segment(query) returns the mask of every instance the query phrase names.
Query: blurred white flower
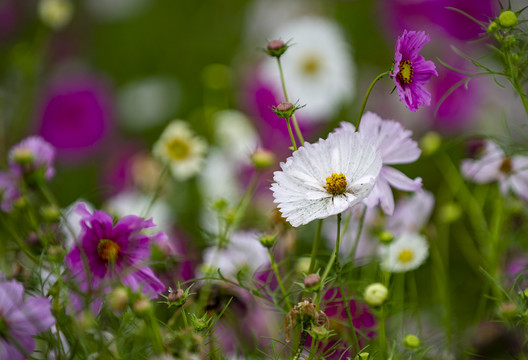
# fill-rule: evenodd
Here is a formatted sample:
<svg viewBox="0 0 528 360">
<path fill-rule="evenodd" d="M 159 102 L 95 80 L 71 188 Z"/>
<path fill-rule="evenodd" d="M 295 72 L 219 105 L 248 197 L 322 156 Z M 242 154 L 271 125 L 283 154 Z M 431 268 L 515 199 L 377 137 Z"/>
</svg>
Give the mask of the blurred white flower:
<svg viewBox="0 0 528 360">
<path fill-rule="evenodd" d="M 153 3 L 155 1 L 149 0 L 85 0 L 84 3 L 86 7 L 96 18 L 106 21 L 115 21 L 124 19 L 138 14 L 145 9 L 148 5 Z"/>
<path fill-rule="evenodd" d="M 336 115 L 342 105 L 354 100 L 356 76 L 350 48 L 339 25 L 328 19 L 317 17 L 305 17 L 300 19 L 285 22 L 283 26 L 277 28 L 272 38 L 290 42 L 292 45 L 281 58 L 282 65 L 289 97 L 294 102 L 299 100 L 300 104 L 306 104 L 305 114 L 307 118 L 314 122 L 326 121 Z M 276 58 L 266 58 L 259 72 L 261 77 L 273 81 L 272 85 L 276 94 L 283 94 Z"/>
<path fill-rule="evenodd" d="M 63 216 L 60 220 L 59 226 L 64 237 L 64 248 L 68 251 L 75 242 L 79 235 L 82 229 L 80 222 L 82 216 L 75 211 L 75 210 L 79 203 L 85 203 L 88 211 L 93 213 L 94 209 L 93 205 L 83 199 L 79 199 L 66 208 L 62 210 Z"/>
<path fill-rule="evenodd" d="M 124 127 L 133 130 L 142 130 L 159 125 L 167 119 L 174 115 L 178 108 L 180 96 L 180 88 L 178 82 L 172 78 L 154 77 L 149 77 L 126 84 L 120 92 L 118 106 L 120 115 L 120 119 Z"/>
<path fill-rule="evenodd" d="M 207 143 L 201 138 L 196 136 L 192 131 L 186 122 L 179 120 L 173 120 L 165 129 L 158 140 L 153 147 L 153 154 L 161 161 L 169 166 L 174 177 L 179 180 L 185 180 L 197 174 L 203 168 L 205 153 L 207 149 Z"/>
<path fill-rule="evenodd" d="M 203 264 L 212 270 L 220 269 L 223 275 L 235 275 L 240 270 L 246 270 L 250 273 L 253 273 L 259 269 L 267 265 L 269 261 L 268 256 L 267 249 L 263 247 L 259 241 L 259 234 L 254 231 L 236 231 L 230 238 L 227 246 L 220 248 L 216 246 L 210 247 L 204 250 L 203 257 Z"/>
<path fill-rule="evenodd" d="M 259 138 L 254 127 L 246 116 L 242 113 L 236 110 L 223 110 L 215 114 L 213 118 L 215 129 L 215 139 L 220 148 L 234 160 L 249 163 L 250 156 L 258 146 Z"/>
<path fill-rule="evenodd" d="M 330 134 L 327 140 L 320 139 L 315 145 L 307 143 L 296 151 L 287 159 L 286 163 L 280 163 L 282 170 L 274 173 L 274 183 L 271 187 L 275 200 L 282 215 L 294 227 L 306 224 L 316 219 L 323 219 L 340 213 L 363 200 L 373 188 L 381 168 L 381 159 L 374 146 L 358 134 L 341 131 Z"/>
<path fill-rule="evenodd" d="M 391 244 L 380 247 L 381 266 L 387 271 L 392 272 L 404 272 L 416 269 L 424 263 L 429 254 L 429 246 L 425 237 L 417 233 L 405 233 L 396 238 Z"/>
<path fill-rule="evenodd" d="M 433 194 L 427 191 L 423 191 L 412 194 L 412 196 L 400 199 L 396 205 L 393 215 L 387 218 L 386 226 L 387 230 L 391 231 L 394 235 L 400 235 L 407 232 L 419 232 L 428 221 L 432 213 L 435 201 Z"/>
</svg>

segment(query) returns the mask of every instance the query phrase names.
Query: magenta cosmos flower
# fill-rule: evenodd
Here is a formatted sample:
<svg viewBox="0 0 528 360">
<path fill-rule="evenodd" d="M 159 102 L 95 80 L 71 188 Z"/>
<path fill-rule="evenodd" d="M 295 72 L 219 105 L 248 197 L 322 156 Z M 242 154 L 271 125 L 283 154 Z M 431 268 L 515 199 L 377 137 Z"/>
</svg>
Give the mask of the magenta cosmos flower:
<svg viewBox="0 0 528 360">
<path fill-rule="evenodd" d="M 55 150 L 52 145 L 51 145 L 39 136 L 30 136 L 12 147 L 8 156 L 9 167 L 16 175 L 21 176 L 36 174 L 42 174 L 44 178 L 48 180 L 52 178 L 55 172 L 53 165 L 53 163 L 55 156 Z"/>
<path fill-rule="evenodd" d="M 56 322 L 51 313 L 51 305 L 49 299 L 42 297 L 28 297 L 24 300 L 24 286 L 16 281 L 10 281 L 0 280 L 0 359 L 20 360 L 28 358 L 33 352 L 35 348 L 35 343 L 33 336 L 50 328 Z"/>
<path fill-rule="evenodd" d="M 96 210 L 91 214 L 84 203 L 79 203 L 75 210 L 81 217 L 80 223 L 81 231 L 76 244 L 65 258 L 65 262 L 74 277 L 79 281 L 81 290 L 95 289 L 102 286 L 101 291 L 106 292 L 108 283 L 118 281 L 136 291 L 140 289 L 144 293 L 154 298 L 166 289 L 165 285 L 156 277 L 151 269 L 144 264 L 150 257 L 149 245 L 151 241 L 155 241 L 164 236 L 163 232 L 152 236 L 145 235 L 142 231 L 155 226 L 152 219 L 148 220 L 131 215 L 121 218 L 115 225 L 111 216 L 105 212 Z M 84 268 L 84 257 L 88 268 Z"/>
<path fill-rule="evenodd" d="M 398 37 L 394 59 L 394 63 L 393 72 L 389 74 L 393 78 L 400 99 L 411 111 L 416 112 L 420 106 L 429 105 L 431 100 L 431 94 L 423 87 L 433 75 L 438 76 L 433 62 L 424 60 L 422 56 L 418 54 L 422 48 L 431 39 L 422 31 L 410 31 L 404 30 L 403 35 Z"/>
</svg>

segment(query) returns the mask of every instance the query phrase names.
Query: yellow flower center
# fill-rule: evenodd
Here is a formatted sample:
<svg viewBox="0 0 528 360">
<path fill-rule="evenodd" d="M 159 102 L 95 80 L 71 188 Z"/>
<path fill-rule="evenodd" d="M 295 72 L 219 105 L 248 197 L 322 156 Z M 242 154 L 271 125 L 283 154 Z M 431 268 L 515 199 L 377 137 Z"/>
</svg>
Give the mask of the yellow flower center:
<svg viewBox="0 0 528 360">
<path fill-rule="evenodd" d="M 408 249 L 403 249 L 398 256 L 398 260 L 402 263 L 407 263 L 411 261 L 414 257 L 414 253 L 413 251 Z"/>
<path fill-rule="evenodd" d="M 413 71 L 413 66 L 411 62 L 412 61 L 406 60 L 404 61 L 399 63 L 399 71 L 397 75 L 398 79 L 399 79 L 400 83 L 405 84 L 411 83 L 414 72 Z"/>
<path fill-rule="evenodd" d="M 180 160 L 184 159 L 188 156 L 190 152 L 190 148 L 189 143 L 179 138 L 176 138 L 172 140 L 167 144 L 167 149 L 169 153 L 170 156 L 175 159 Z"/>
<path fill-rule="evenodd" d="M 505 157 L 502 162 L 499 169 L 502 173 L 506 174 L 510 174 L 512 171 L 512 165 L 511 158 L 509 157 Z"/>
<path fill-rule="evenodd" d="M 346 192 L 347 182 L 346 177 L 341 173 L 338 174 L 334 173 L 332 175 L 326 178 L 326 185 L 325 190 L 326 188 L 327 192 L 335 196 L 340 195 Z"/>
<path fill-rule="evenodd" d="M 316 74 L 320 71 L 321 67 L 321 62 L 319 57 L 315 55 L 310 55 L 306 56 L 301 66 L 302 71 L 305 75 L 312 76 Z"/>
<path fill-rule="evenodd" d="M 108 262 L 112 262 L 112 263 L 116 261 L 121 251 L 121 247 L 115 242 L 111 240 L 107 239 L 100 239 L 97 250 L 99 258 L 103 260 Z"/>
</svg>

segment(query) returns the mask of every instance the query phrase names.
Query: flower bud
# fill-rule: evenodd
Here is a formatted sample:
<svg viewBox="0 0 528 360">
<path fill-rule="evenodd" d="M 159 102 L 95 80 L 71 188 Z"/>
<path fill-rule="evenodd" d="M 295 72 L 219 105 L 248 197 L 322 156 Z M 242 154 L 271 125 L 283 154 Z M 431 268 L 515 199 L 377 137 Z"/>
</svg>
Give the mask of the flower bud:
<svg viewBox="0 0 528 360">
<path fill-rule="evenodd" d="M 90 311 L 83 311 L 77 315 L 76 318 L 76 324 L 79 328 L 80 330 L 84 331 L 88 330 L 92 328 L 96 325 L 95 319 L 93 315 Z"/>
<path fill-rule="evenodd" d="M 192 325 L 197 332 L 200 332 L 205 330 L 209 327 L 210 319 L 207 318 L 207 314 L 204 314 L 201 318 L 197 318 L 194 314 L 191 314 L 191 321 Z"/>
<path fill-rule="evenodd" d="M 421 343 L 420 340 L 417 336 L 413 335 L 407 335 L 404 339 L 403 343 L 405 347 L 412 349 L 415 349 L 419 347 Z"/>
<path fill-rule="evenodd" d="M 446 223 L 450 223 L 454 222 L 460 218 L 462 214 L 462 210 L 461 208 L 457 203 L 453 202 L 449 202 L 440 207 L 439 214 L 439 218 L 442 222 Z"/>
<path fill-rule="evenodd" d="M 373 283 L 366 288 L 364 292 L 364 297 L 367 304 L 371 306 L 379 306 L 383 304 L 386 300 L 388 296 L 388 291 L 387 287 L 380 283 Z"/>
<path fill-rule="evenodd" d="M 73 7 L 72 3 L 68 0 L 41 0 L 38 8 L 40 17 L 43 23 L 52 28 L 56 30 L 60 29 L 67 25 L 70 22 L 73 15 Z"/>
<path fill-rule="evenodd" d="M 51 261 L 58 262 L 62 262 L 64 258 L 66 252 L 64 248 L 65 247 L 60 246 L 56 245 L 58 246 L 51 246 L 48 250 L 48 255 Z"/>
<path fill-rule="evenodd" d="M 275 243 L 276 239 L 276 235 L 262 235 L 259 240 L 262 245 L 267 248 L 272 248 Z"/>
<path fill-rule="evenodd" d="M 275 155 L 270 151 L 262 149 L 260 149 L 256 151 L 251 155 L 251 160 L 254 166 L 258 169 L 264 169 L 274 164 L 275 162 Z"/>
<path fill-rule="evenodd" d="M 381 231 L 378 236 L 380 242 L 386 245 L 387 245 L 393 242 L 394 238 L 394 236 L 391 231 L 383 230 L 385 231 Z"/>
<path fill-rule="evenodd" d="M 121 287 L 118 287 L 113 290 L 110 294 L 108 300 L 109 307 L 113 310 L 118 311 L 123 311 L 126 307 L 128 304 L 129 297 L 128 296 L 128 292 L 125 288 Z"/>
<path fill-rule="evenodd" d="M 312 337 L 316 340 L 322 341 L 326 340 L 332 335 L 330 331 L 323 326 L 313 326 L 309 332 Z"/>
<path fill-rule="evenodd" d="M 361 352 L 363 353 L 358 354 L 358 360 L 367 360 L 369 358 L 370 354 L 366 352 Z"/>
<path fill-rule="evenodd" d="M 523 297 L 526 299 L 528 299 L 528 289 L 525 289 L 522 293 Z"/>
<path fill-rule="evenodd" d="M 499 316 L 504 319 L 509 320 L 515 318 L 518 313 L 518 309 L 516 304 L 512 302 L 504 302 L 506 303 L 502 303 L 499 307 Z"/>
<path fill-rule="evenodd" d="M 180 307 L 184 305 L 187 299 L 186 293 L 180 288 L 179 288 L 175 291 L 171 291 L 169 295 L 168 296 L 168 301 L 169 301 L 178 307 Z"/>
<path fill-rule="evenodd" d="M 428 156 L 434 153 L 439 149 L 441 145 L 442 139 L 438 133 L 431 131 L 427 133 L 426 133 L 424 137 L 420 140 L 420 147 L 422 150 L 424 156 Z"/>
<path fill-rule="evenodd" d="M 319 275 L 315 273 L 307 274 L 304 280 L 304 285 L 307 290 L 311 291 L 315 291 L 319 288 L 320 282 L 321 279 Z"/>
<path fill-rule="evenodd" d="M 57 206 L 53 205 L 49 205 L 47 206 L 43 206 L 41 209 L 41 213 L 45 221 L 52 223 L 58 222 L 60 218 L 60 211 Z"/>
<path fill-rule="evenodd" d="M 280 57 L 287 50 L 288 46 L 288 45 L 281 40 L 272 40 L 267 44 L 267 48 L 266 49 L 268 54 L 273 57 Z"/>
<path fill-rule="evenodd" d="M 499 17 L 499 22 L 501 26 L 506 27 L 510 27 L 514 26 L 517 22 L 517 18 L 516 14 L 512 11 L 511 10 L 507 10 L 502 12 Z"/>
<path fill-rule="evenodd" d="M 498 29 L 498 26 L 496 22 L 494 21 L 492 22 L 491 22 L 487 30 L 489 34 L 490 32 L 490 34 L 494 32 Z"/>
<path fill-rule="evenodd" d="M 25 165 L 32 164 L 34 160 L 34 155 L 30 149 L 25 147 L 21 147 L 14 149 L 12 155 L 12 159 L 17 163 L 21 165 Z"/>
<path fill-rule="evenodd" d="M 151 304 L 149 300 L 144 298 L 142 298 L 133 303 L 133 309 L 136 313 L 139 316 L 147 314 L 151 309 L 152 308 Z"/>
<path fill-rule="evenodd" d="M 297 106 L 289 102 L 283 102 L 276 106 L 277 107 L 272 107 L 272 111 L 280 118 L 287 119 L 291 118 L 295 111 L 305 106 Z"/>
</svg>

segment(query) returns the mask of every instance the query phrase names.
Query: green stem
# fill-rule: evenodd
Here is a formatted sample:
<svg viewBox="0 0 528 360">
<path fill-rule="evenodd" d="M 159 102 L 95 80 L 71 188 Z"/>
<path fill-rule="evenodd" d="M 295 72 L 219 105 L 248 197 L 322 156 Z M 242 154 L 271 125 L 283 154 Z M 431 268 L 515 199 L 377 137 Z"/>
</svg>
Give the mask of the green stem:
<svg viewBox="0 0 528 360">
<path fill-rule="evenodd" d="M 277 57 L 277 60 L 280 74 L 281 82 L 285 98 L 285 100 L 289 102 L 289 99 L 287 91 L 282 67 L 280 59 L 280 57 Z M 294 114 L 292 114 L 292 119 L 295 130 L 302 147 L 304 144 L 304 139 L 300 130 L 298 123 Z"/>
<path fill-rule="evenodd" d="M 320 237 L 323 222 L 323 218 L 318 221 L 316 232 L 314 238 L 312 249 L 310 265 L 308 273 L 311 273 L 315 271 L 315 267 L 317 254 L 320 243 L 321 235 Z"/>
<path fill-rule="evenodd" d="M 291 127 L 290 120 L 288 117 L 287 122 L 287 126 L 290 137 L 292 144 L 294 150 L 297 150 L 297 147 L 295 139 L 293 135 L 293 133 Z"/>
<path fill-rule="evenodd" d="M 356 252 L 357 250 L 364 223 L 365 218 L 366 216 L 367 206 L 364 205 L 364 206 L 359 222 L 355 240 L 350 256 L 350 261 L 353 265 L 354 264 Z"/>
<path fill-rule="evenodd" d="M 301 334 L 298 347 L 293 357 L 292 356 L 292 360 L 297 360 L 299 359 L 305 344 L 307 337 L 308 333 L 303 329 L 301 330 Z"/>
<path fill-rule="evenodd" d="M 0 214 L 0 220 L 2 224 L 8 231 L 11 235 L 22 252 L 32 261 L 36 264 L 39 264 L 39 258 L 35 256 L 27 246 L 26 244 L 19 236 L 16 232 L 5 219 L 3 215 Z"/>
<path fill-rule="evenodd" d="M 291 308 L 291 304 L 289 301 L 287 292 L 282 280 L 277 264 L 271 251 L 271 249 L 268 249 L 268 253 L 273 271 L 274 271 L 282 293 L 288 309 L 288 312 Z"/>
<path fill-rule="evenodd" d="M 163 188 L 164 182 L 169 170 L 169 165 L 165 164 L 157 180 L 154 193 L 151 198 L 148 205 L 142 212 L 142 217 L 147 217 L 149 214 L 152 207 L 156 201 L 159 197 Z"/>
<path fill-rule="evenodd" d="M 182 316 L 184 323 L 185 328 L 189 327 L 188 326 L 188 322 L 186 313 L 184 308 L 183 306 L 179 309 L 181 309 Z"/>
<path fill-rule="evenodd" d="M 373 81 L 368 88 L 362 103 L 359 114 L 358 119 L 356 124 L 356 128 L 359 129 L 360 122 L 369 96 L 374 86 L 377 82 L 379 80 L 386 75 L 387 75 L 391 72 L 389 70 L 378 75 Z"/>
</svg>

